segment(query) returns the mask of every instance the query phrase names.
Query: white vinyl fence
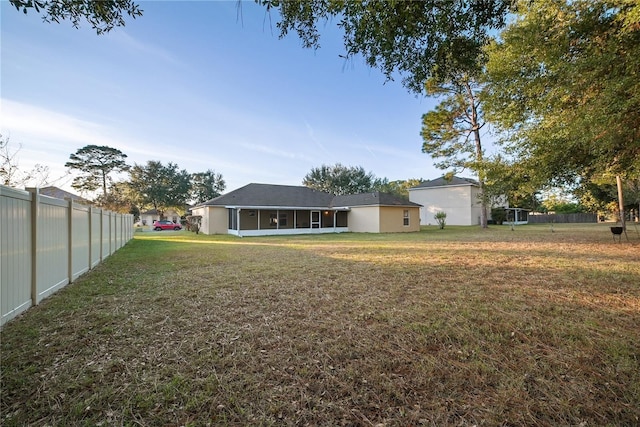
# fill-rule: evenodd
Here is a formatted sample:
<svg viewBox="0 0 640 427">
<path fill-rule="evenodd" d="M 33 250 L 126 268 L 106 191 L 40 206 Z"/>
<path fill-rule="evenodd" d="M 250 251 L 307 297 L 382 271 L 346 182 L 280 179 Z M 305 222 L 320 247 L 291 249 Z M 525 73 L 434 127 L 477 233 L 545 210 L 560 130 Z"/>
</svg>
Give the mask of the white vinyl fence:
<svg viewBox="0 0 640 427">
<path fill-rule="evenodd" d="M 126 244 L 133 236 L 133 216 L 129 214 L 120 214 L 63 200 L 40 195 L 37 189 L 23 191 L 0 185 L 0 311 L 1 315 L 0 326 L 71 282 Z"/>
</svg>

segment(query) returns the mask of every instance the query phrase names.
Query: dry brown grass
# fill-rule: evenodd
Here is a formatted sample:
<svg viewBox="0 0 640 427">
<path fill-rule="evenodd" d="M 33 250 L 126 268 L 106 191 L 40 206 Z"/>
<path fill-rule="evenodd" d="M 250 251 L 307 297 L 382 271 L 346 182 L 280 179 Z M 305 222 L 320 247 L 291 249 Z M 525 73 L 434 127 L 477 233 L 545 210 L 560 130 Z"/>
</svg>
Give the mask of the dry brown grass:
<svg viewBox="0 0 640 427">
<path fill-rule="evenodd" d="M 321 425 L 325 426 L 514 425 L 640 425 L 640 238 L 630 228 L 629 242 L 615 243 L 604 225 L 556 226 L 553 234 L 548 226 L 524 226 L 510 232 L 509 227 L 428 229 L 420 233 L 385 235 L 346 235 L 252 238 L 195 235 L 186 232 L 141 234 L 106 263 L 8 325 L 2 330 L 2 424 L 7 425 Z"/>
</svg>

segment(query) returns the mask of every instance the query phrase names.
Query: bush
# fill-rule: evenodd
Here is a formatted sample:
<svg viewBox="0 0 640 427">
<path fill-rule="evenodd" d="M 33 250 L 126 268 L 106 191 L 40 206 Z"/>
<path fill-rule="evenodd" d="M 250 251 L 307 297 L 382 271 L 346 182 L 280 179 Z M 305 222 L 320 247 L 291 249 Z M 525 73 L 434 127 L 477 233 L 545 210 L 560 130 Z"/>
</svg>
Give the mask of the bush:
<svg viewBox="0 0 640 427">
<path fill-rule="evenodd" d="M 444 228 L 446 224 L 446 212 L 440 211 L 441 212 L 437 212 L 434 216 L 435 221 L 436 220 L 438 224 L 440 229 L 444 229 Z"/>
<path fill-rule="evenodd" d="M 506 221 L 507 217 L 507 212 L 504 208 L 500 207 L 501 208 L 492 208 L 491 211 L 491 217 L 493 222 L 498 225 L 501 225 Z"/>
</svg>

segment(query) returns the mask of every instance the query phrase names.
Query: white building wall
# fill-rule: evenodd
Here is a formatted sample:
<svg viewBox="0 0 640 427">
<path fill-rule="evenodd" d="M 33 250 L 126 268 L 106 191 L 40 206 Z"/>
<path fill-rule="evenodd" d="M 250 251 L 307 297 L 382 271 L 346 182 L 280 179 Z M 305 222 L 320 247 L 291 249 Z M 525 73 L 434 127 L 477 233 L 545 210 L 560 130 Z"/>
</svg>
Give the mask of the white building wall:
<svg viewBox="0 0 640 427">
<path fill-rule="evenodd" d="M 469 185 L 420 188 L 409 189 L 409 197 L 410 201 L 423 205 L 420 209 L 420 213 L 421 225 L 437 224 L 434 218 L 435 213 L 442 211 L 447 214 L 446 221 L 447 225 L 478 225 L 480 216 L 480 202 L 477 196 L 477 188 Z"/>
</svg>

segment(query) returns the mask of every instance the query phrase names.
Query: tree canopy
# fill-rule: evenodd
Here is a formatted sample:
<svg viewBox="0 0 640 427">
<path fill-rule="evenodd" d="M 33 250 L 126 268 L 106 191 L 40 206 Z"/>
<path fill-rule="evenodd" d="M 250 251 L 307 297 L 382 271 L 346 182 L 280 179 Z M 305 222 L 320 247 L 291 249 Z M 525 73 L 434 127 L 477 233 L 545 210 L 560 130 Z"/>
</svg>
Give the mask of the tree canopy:
<svg viewBox="0 0 640 427">
<path fill-rule="evenodd" d="M 73 188 L 83 191 L 94 191 L 101 187 L 103 196 L 107 197 L 107 185 L 111 179 L 109 175 L 114 172 L 121 172 L 129 170 L 130 166 L 124 161 L 128 156 L 118 149 L 106 146 L 88 145 L 77 150 L 76 153 L 70 155 L 70 160 L 64 166 L 81 171 L 83 174 L 75 177 L 72 183 Z"/>
<path fill-rule="evenodd" d="M 348 59 L 362 56 L 369 67 L 380 69 L 390 81 L 397 75 L 402 76 L 404 86 L 414 93 L 423 93 L 425 81 L 434 76 L 434 71 L 446 72 L 453 64 L 447 59 L 457 57 L 457 66 L 475 70 L 478 57 L 485 43 L 489 32 L 503 26 L 512 0 L 480 0 L 458 1 L 427 0 L 419 1 L 391 0 L 384 1 L 373 0 L 254 0 L 269 10 L 277 10 L 281 18 L 277 25 L 282 38 L 290 32 L 296 33 L 306 48 L 320 48 L 320 29 L 334 19 L 343 33 L 345 52 L 343 56 Z"/>
<path fill-rule="evenodd" d="M 98 35 L 107 32 L 116 27 L 125 25 L 125 19 L 127 15 L 132 18 L 142 16 L 143 10 L 132 0 L 8 0 L 16 9 L 26 14 L 31 10 L 41 14 L 43 21 L 48 23 L 53 22 L 70 21 L 74 28 L 79 28 L 83 20 L 89 23 Z"/>
<path fill-rule="evenodd" d="M 146 165 L 134 165 L 130 171 L 130 179 L 129 184 L 134 194 L 139 205 L 147 208 L 151 207 L 156 210 L 162 217 L 167 209 L 173 208 L 179 211 L 184 211 L 189 197 L 190 183 L 191 175 L 185 170 L 179 170 L 176 164 L 169 162 L 166 166 L 158 161 L 148 161 Z"/>
<path fill-rule="evenodd" d="M 571 182 L 577 177 L 588 178 L 606 173 L 625 176 L 639 176 L 640 169 L 640 4 L 634 0 L 537 0 L 519 2 L 517 19 L 504 30 L 500 37 L 488 50 L 488 82 L 485 109 L 488 117 L 508 133 L 504 141 L 519 159 L 528 161 L 535 168 L 530 172 L 543 175 L 548 181 Z"/>
<path fill-rule="evenodd" d="M 226 184 L 221 174 L 212 170 L 208 170 L 205 172 L 195 173 L 191 175 L 191 188 L 190 192 L 191 202 L 196 203 L 202 203 L 219 196 L 226 189 Z"/>
<path fill-rule="evenodd" d="M 338 163 L 332 166 L 324 165 L 318 168 L 314 168 L 303 178 L 303 185 L 322 191 L 337 195 L 355 194 L 373 191 L 381 184 L 372 172 L 367 173 L 361 166 L 353 167 L 348 167 Z"/>
</svg>

